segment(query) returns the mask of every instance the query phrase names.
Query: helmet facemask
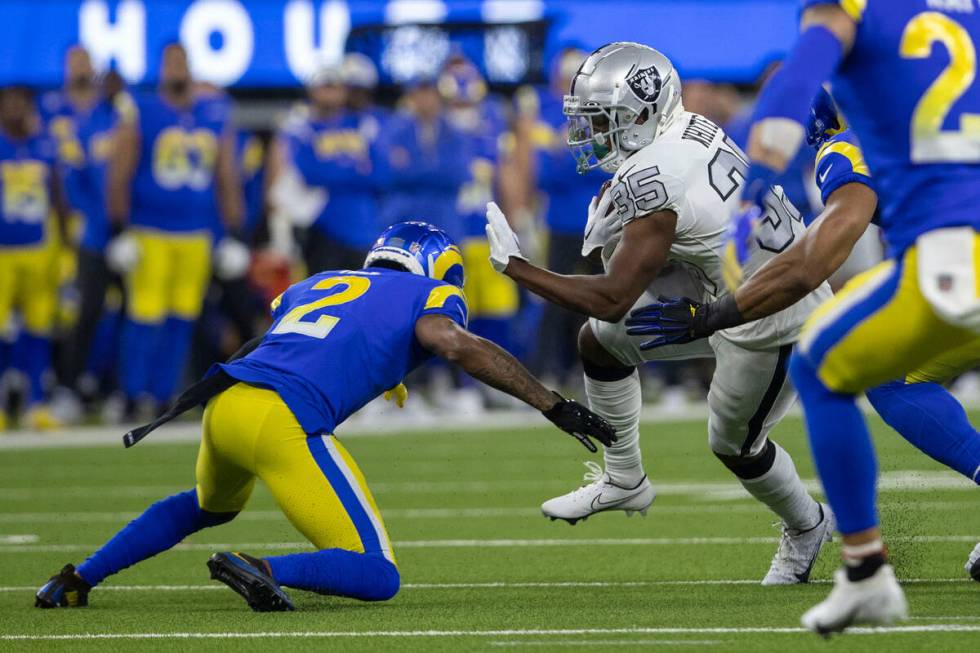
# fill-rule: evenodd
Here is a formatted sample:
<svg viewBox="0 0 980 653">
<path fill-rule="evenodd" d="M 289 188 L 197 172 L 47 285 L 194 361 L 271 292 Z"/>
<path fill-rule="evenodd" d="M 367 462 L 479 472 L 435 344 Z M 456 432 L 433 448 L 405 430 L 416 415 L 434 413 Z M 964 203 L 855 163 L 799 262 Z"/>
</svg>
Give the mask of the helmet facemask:
<svg viewBox="0 0 980 653">
<path fill-rule="evenodd" d="M 577 162 L 577 170 L 581 175 L 595 168 L 600 168 L 609 173 L 614 173 L 620 166 L 628 154 L 621 145 L 621 134 L 635 126 L 640 114 L 630 107 L 623 105 L 602 105 L 592 102 L 582 104 L 577 96 L 565 95 L 563 109 L 568 121 L 567 144 Z"/>
</svg>

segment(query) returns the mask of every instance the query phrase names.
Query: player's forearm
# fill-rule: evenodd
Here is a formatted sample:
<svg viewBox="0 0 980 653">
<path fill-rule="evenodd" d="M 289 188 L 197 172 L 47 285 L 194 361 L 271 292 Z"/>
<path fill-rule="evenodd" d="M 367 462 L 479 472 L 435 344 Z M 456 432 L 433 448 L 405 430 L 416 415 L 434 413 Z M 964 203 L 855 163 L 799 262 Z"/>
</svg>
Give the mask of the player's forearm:
<svg viewBox="0 0 980 653">
<path fill-rule="evenodd" d="M 615 286 L 607 275 L 562 275 L 540 268 L 520 259 L 512 258 L 504 273 L 521 286 L 553 303 L 580 314 L 606 321 L 615 322 L 622 318 L 639 296 L 632 297 Z"/>
<path fill-rule="evenodd" d="M 466 338 L 466 343 L 456 351 L 448 354 L 446 358 L 460 367 L 476 379 L 521 400 L 540 411 L 546 411 L 556 403 L 556 396 L 538 381 L 524 366 L 505 350 L 490 341 L 474 336 Z"/>
<path fill-rule="evenodd" d="M 737 306 L 746 321 L 760 319 L 790 307 L 818 287 L 840 268 L 871 222 L 876 206 L 876 195 L 864 184 L 848 184 L 832 194 L 824 211 L 792 246 L 771 260 L 745 282 L 736 293 Z"/>
</svg>

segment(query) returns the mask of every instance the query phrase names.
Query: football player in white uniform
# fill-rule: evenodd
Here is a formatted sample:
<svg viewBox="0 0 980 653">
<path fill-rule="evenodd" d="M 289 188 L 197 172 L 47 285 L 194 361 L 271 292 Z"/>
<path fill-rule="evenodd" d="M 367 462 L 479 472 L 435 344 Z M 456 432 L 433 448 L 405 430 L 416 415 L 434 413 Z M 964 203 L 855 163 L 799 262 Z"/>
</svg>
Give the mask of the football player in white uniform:
<svg viewBox="0 0 980 653">
<path fill-rule="evenodd" d="M 645 513 L 656 495 L 643 469 L 639 444 L 640 384 L 636 366 L 650 360 L 716 357 L 717 364 L 709 394 L 709 443 L 713 452 L 738 478 L 747 491 L 777 514 L 784 524 L 783 535 L 763 585 L 806 582 L 819 550 L 835 529 L 832 512 L 808 495 L 787 452 L 766 436 L 796 399 L 785 369 L 804 319 L 831 294 L 825 284 L 800 303 L 763 320 L 716 333 L 708 340 L 641 351 L 642 338 L 627 336 L 624 318 L 633 306 L 644 306 L 659 296 L 692 297 L 704 302 L 727 293 L 719 255 L 729 224 L 729 216 L 737 207 L 747 164 L 744 154 L 713 122 L 682 107 L 680 78 L 669 60 L 654 49 L 635 43 L 611 43 L 591 54 L 573 80 L 563 108 L 570 121 L 569 142 L 583 171 L 597 167 L 616 175 L 590 206 L 583 255 L 600 249 L 605 271 L 599 275 L 559 275 L 530 264 L 521 253 L 518 241 L 496 204 L 488 204 L 487 227 L 493 266 L 539 296 L 592 318 L 582 329 L 578 341 L 591 408 L 616 426 L 619 442 L 605 450 L 605 471 L 596 469 L 585 477 L 592 483 L 542 504 L 544 515 L 574 523 L 606 509 Z M 799 214 L 777 186 L 766 197 L 765 228 L 758 233 L 760 246 L 746 266 L 747 275 L 789 246 L 804 230 Z"/>
</svg>

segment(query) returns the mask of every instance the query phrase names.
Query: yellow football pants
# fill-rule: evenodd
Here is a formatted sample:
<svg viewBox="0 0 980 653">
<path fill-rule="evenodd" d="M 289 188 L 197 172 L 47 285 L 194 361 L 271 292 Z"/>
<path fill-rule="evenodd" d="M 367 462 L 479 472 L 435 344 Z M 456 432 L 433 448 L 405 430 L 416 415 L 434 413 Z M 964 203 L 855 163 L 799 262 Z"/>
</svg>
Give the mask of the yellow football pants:
<svg viewBox="0 0 980 653">
<path fill-rule="evenodd" d="M 257 477 L 266 484 L 280 508 L 296 529 L 319 549 L 338 548 L 363 553 L 379 553 L 395 563 L 389 538 L 375 501 L 357 464 L 333 435 L 307 435 L 278 394 L 273 391 L 239 383 L 211 400 L 206 407 L 203 422 L 203 434 L 196 467 L 197 493 L 202 510 L 220 513 L 242 511 L 251 495 Z"/>
<path fill-rule="evenodd" d="M 494 270 L 489 261 L 489 242 L 485 239 L 473 239 L 463 242 L 462 253 L 466 274 L 465 289 L 470 318 L 511 318 L 519 309 L 519 296 L 517 288 L 513 281 Z"/>
<path fill-rule="evenodd" d="M 57 307 L 57 251 L 55 246 L 48 243 L 30 247 L 0 247 L 0 336 L 9 331 L 14 312 L 18 311 L 23 320 L 25 329 L 34 335 L 46 336 L 52 331 Z"/>
<path fill-rule="evenodd" d="M 831 300 L 820 307 L 807 322 L 800 343 L 801 352 L 815 365 L 820 380 L 832 391 L 853 394 L 891 380 L 905 378 L 908 382 L 944 381 L 974 366 L 980 358 L 980 339 L 972 331 L 952 325 L 938 317 L 919 289 L 917 249 L 911 246 L 899 261 L 889 260 L 854 278 Z M 980 279 L 980 256 L 975 262 Z"/>
<path fill-rule="evenodd" d="M 146 324 L 160 324 L 170 315 L 186 320 L 195 320 L 200 313 L 211 276 L 211 236 L 207 232 L 169 233 L 148 229 L 133 229 L 132 233 L 138 244 L 140 254 L 138 262 L 126 277 L 128 316 L 135 321 Z"/>
</svg>

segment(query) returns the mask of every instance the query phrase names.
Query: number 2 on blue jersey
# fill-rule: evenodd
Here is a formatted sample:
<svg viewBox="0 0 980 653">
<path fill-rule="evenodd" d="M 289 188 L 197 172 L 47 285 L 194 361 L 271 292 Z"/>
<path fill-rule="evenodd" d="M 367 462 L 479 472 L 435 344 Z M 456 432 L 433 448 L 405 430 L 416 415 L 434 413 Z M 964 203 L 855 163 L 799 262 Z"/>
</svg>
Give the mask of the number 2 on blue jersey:
<svg viewBox="0 0 980 653">
<path fill-rule="evenodd" d="M 924 12 L 913 17 L 905 27 L 900 44 L 900 55 L 907 59 L 924 59 L 931 56 L 933 45 L 939 41 L 948 51 L 950 63 L 923 95 L 916 105 L 912 116 L 910 158 L 914 163 L 966 162 L 980 162 L 980 114 L 962 113 L 959 118 L 959 130 L 943 131 L 942 126 L 954 105 L 973 84 L 976 74 L 976 49 L 969 33 L 961 24 L 946 15 L 936 12 Z"/>
<path fill-rule="evenodd" d="M 328 315 L 320 315 L 315 322 L 302 321 L 302 318 L 313 312 L 324 308 L 343 304 L 356 300 L 367 292 L 371 284 L 370 279 L 359 276 L 340 276 L 328 278 L 315 284 L 312 290 L 329 290 L 341 286 L 345 286 L 341 291 L 311 302 L 297 306 L 286 313 L 272 331 L 273 334 L 295 333 L 319 339 L 325 339 L 340 321 L 339 317 Z"/>
</svg>

